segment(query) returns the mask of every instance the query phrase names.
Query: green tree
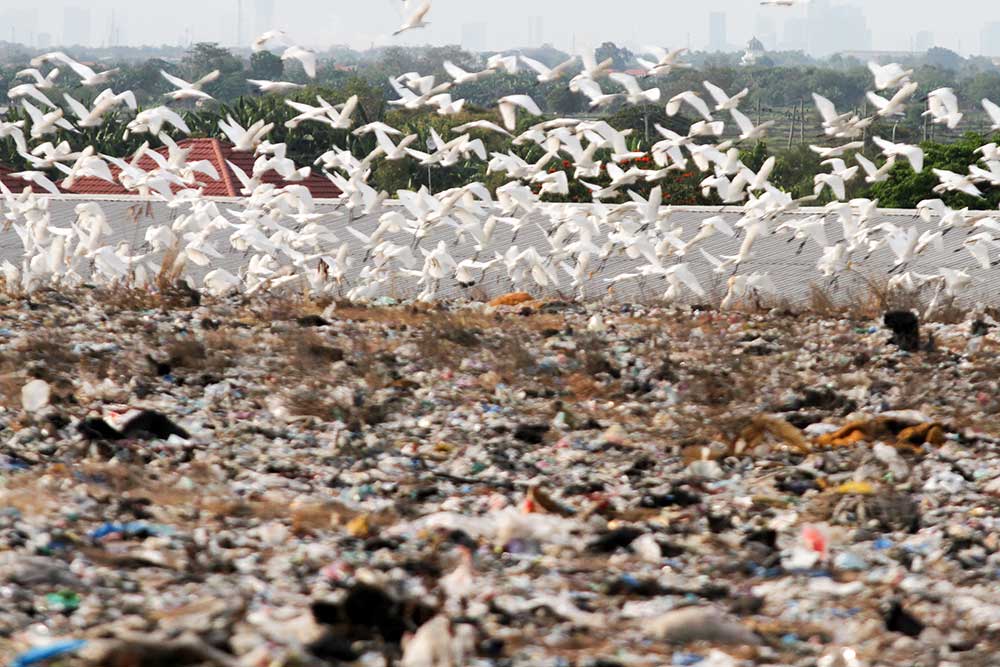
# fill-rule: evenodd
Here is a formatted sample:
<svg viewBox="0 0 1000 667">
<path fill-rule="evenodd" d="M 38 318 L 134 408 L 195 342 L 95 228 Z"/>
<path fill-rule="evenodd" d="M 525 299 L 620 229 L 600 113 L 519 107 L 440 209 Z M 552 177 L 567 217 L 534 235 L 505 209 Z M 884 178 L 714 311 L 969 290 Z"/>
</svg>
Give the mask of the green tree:
<svg viewBox="0 0 1000 667">
<path fill-rule="evenodd" d="M 960 69 L 964 62 L 964 58 L 957 53 L 948 49 L 940 47 L 933 47 L 927 51 L 924 58 L 925 62 L 930 65 L 951 70 L 956 70 Z"/>
<path fill-rule="evenodd" d="M 612 67 L 617 70 L 623 70 L 631 68 L 635 61 L 635 56 L 631 51 L 624 47 L 620 47 L 612 42 L 606 42 L 596 49 L 596 58 L 599 63 L 609 58 L 613 61 Z"/>
<path fill-rule="evenodd" d="M 250 73 L 252 78 L 262 80 L 278 80 L 284 75 L 284 63 L 280 57 L 268 51 L 262 51 L 251 56 L 250 63 Z"/>
<path fill-rule="evenodd" d="M 546 107 L 549 112 L 561 115 L 570 115 L 584 112 L 587 108 L 587 101 L 586 97 L 579 93 L 569 90 L 568 86 L 556 86 L 547 91 L 544 101 Z"/>
<path fill-rule="evenodd" d="M 935 193 L 934 189 L 940 182 L 932 170 L 936 168 L 957 173 L 967 173 L 969 165 L 975 164 L 980 157 L 975 150 L 989 140 L 975 133 L 967 133 L 959 141 L 949 144 L 924 142 L 921 146 L 925 152 L 924 169 L 916 174 L 906 160 L 900 160 L 892 170 L 888 181 L 874 185 L 871 189 L 871 196 L 878 198 L 881 206 L 892 208 L 914 208 L 921 200 L 941 198 L 952 208 L 995 209 L 1000 201 L 1000 188 L 991 188 L 985 191 L 983 199 L 955 192 Z"/>
<path fill-rule="evenodd" d="M 181 63 L 181 74 L 188 80 L 198 79 L 215 70 L 220 72 L 219 79 L 205 86 L 204 90 L 221 102 L 233 101 L 249 93 L 243 61 L 228 50 L 214 43 L 197 43 L 191 47 Z"/>
</svg>

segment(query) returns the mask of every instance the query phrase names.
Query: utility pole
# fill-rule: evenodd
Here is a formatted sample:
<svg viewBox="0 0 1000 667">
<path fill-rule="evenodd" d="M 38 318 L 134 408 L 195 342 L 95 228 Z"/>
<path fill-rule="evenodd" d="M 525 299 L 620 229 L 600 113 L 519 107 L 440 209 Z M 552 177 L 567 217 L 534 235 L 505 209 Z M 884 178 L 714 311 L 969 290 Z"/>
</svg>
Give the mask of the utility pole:
<svg viewBox="0 0 1000 667">
<path fill-rule="evenodd" d="M 862 118 L 867 118 L 867 98 L 863 102 L 863 107 Z M 867 141 L 867 127 L 864 127 L 862 133 L 862 141 L 865 142 Z"/>
<path fill-rule="evenodd" d="M 805 129 L 804 101 L 800 101 L 799 109 L 800 125 L 800 144 L 805 144 L 805 134 L 804 127 Z"/>
</svg>

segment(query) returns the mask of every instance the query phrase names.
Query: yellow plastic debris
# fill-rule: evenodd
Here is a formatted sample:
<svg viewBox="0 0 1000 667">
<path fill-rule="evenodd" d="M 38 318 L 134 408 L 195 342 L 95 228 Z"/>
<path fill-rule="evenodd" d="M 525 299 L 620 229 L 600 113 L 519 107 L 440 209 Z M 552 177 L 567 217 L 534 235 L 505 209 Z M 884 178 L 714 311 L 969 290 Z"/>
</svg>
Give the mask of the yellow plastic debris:
<svg viewBox="0 0 1000 667">
<path fill-rule="evenodd" d="M 850 481 L 840 485 L 835 489 L 837 493 L 847 495 L 845 494 L 873 495 L 875 492 L 875 488 L 871 483 L 864 481 Z"/>
<path fill-rule="evenodd" d="M 352 537 L 359 538 L 365 538 L 369 536 L 370 532 L 370 527 L 367 515 L 359 515 L 346 524 L 346 530 Z"/>
</svg>

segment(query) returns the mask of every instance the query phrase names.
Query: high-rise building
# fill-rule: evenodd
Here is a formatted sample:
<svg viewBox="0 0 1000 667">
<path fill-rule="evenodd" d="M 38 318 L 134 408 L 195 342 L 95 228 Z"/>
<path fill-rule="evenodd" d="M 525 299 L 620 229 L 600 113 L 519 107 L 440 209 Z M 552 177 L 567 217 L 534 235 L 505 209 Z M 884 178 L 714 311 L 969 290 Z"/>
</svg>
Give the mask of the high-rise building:
<svg viewBox="0 0 1000 667">
<path fill-rule="evenodd" d="M 925 30 L 919 32 L 915 35 L 914 44 L 914 51 L 920 53 L 926 52 L 934 46 L 934 36 L 932 32 Z"/>
<path fill-rule="evenodd" d="M 274 28 L 274 14 L 275 4 L 274 0 L 255 0 L 255 18 L 254 23 L 256 36 Z"/>
<path fill-rule="evenodd" d="M 91 41 L 91 12 L 89 8 L 77 6 L 69 6 L 64 9 L 64 22 L 62 40 L 63 45 L 67 46 L 80 45 L 90 45 Z"/>
<path fill-rule="evenodd" d="M 3 37 L 11 41 L 29 45 L 33 44 L 37 37 L 39 20 L 38 10 L 34 8 L 18 8 L 8 10 L 0 14 L 0 24 L 7 29 Z"/>
<path fill-rule="evenodd" d="M 754 30 L 754 36 L 768 48 L 773 50 L 777 44 L 777 36 L 775 20 L 765 15 L 758 14 L 755 19 Z"/>
<path fill-rule="evenodd" d="M 106 38 L 106 45 L 110 47 L 124 45 L 124 40 L 121 15 L 120 17 L 113 9 L 110 18 L 110 24 Z"/>
<path fill-rule="evenodd" d="M 843 51 L 871 50 L 872 38 L 863 9 L 857 6 L 846 4 L 833 5 L 829 0 L 814 0 L 808 5 L 807 46 L 808 52 L 815 55 L 824 56 Z"/>
<path fill-rule="evenodd" d="M 543 17 L 538 16 L 532 17 L 529 23 L 529 47 L 540 47 L 544 42 L 544 22 Z"/>
<path fill-rule="evenodd" d="M 487 50 L 487 24 L 484 22 L 463 24 L 461 30 L 461 46 L 466 50 L 472 52 L 481 52 Z"/>
<path fill-rule="evenodd" d="M 36 41 L 36 45 L 39 49 L 48 50 L 53 44 L 53 39 L 51 33 L 45 32 L 41 32 L 37 34 Z"/>
<path fill-rule="evenodd" d="M 721 52 L 728 51 L 727 30 L 727 17 L 725 13 L 721 12 L 711 12 L 709 15 L 709 35 L 708 50 L 712 52 Z"/>
<path fill-rule="evenodd" d="M 1000 22 L 992 22 L 984 25 L 981 32 L 981 55 L 991 57 L 1000 56 Z"/>
</svg>

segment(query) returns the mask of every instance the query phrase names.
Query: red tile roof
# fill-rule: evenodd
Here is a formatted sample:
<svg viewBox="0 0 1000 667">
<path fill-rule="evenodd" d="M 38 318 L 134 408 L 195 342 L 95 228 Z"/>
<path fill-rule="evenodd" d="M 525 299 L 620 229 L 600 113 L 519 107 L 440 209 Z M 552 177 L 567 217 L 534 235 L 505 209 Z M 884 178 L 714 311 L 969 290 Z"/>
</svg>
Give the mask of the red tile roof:
<svg viewBox="0 0 1000 667">
<path fill-rule="evenodd" d="M 0 181 L 12 192 L 16 194 L 20 194 L 26 186 L 30 185 L 35 193 L 40 194 L 48 194 L 45 190 L 39 186 L 12 175 L 17 172 L 13 169 L 0 165 Z"/>
<path fill-rule="evenodd" d="M 230 162 L 248 174 L 252 174 L 255 157 L 252 152 L 234 152 L 232 145 L 213 138 L 194 138 L 178 142 L 179 147 L 192 149 L 187 159 L 190 163 L 205 160 L 211 161 L 220 177 L 217 181 L 200 172 L 195 174 L 197 187 L 202 188 L 205 196 L 222 197 L 241 197 L 241 182 L 229 166 Z M 96 177 L 78 178 L 71 188 L 63 188 L 71 194 L 117 195 L 131 194 L 119 182 L 111 183 Z M 294 184 L 302 185 L 309 189 L 315 199 L 336 198 L 342 193 L 329 179 L 319 173 L 315 173 L 308 178 Z M 281 187 L 293 184 L 283 180 L 279 175 L 272 171 L 262 176 L 262 181 Z M 149 172 L 158 166 L 150 156 L 143 156 L 137 166 Z M 167 157 L 169 151 L 165 146 L 155 151 Z M 117 180 L 119 169 L 112 164 L 111 173 Z"/>
</svg>

